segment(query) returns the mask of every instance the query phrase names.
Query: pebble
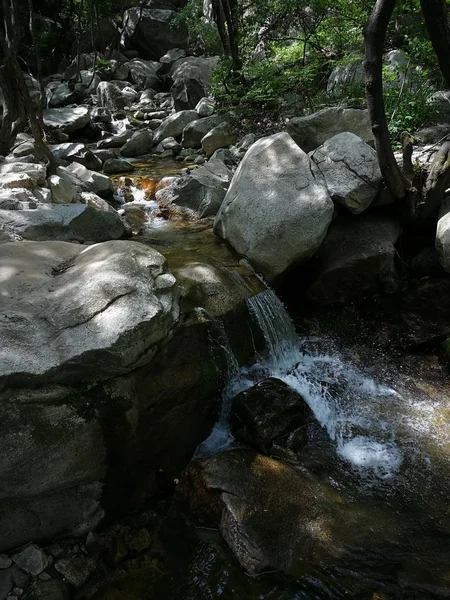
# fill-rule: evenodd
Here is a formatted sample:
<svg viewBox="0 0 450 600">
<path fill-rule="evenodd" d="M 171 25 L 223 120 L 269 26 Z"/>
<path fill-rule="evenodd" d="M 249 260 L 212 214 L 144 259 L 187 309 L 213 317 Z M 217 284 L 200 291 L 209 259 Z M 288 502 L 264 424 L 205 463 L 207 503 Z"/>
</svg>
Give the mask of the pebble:
<svg viewBox="0 0 450 600">
<path fill-rule="evenodd" d="M 5 554 L 0 554 L 0 569 L 6 569 L 11 566 L 12 562 L 11 558 Z"/>
<path fill-rule="evenodd" d="M 96 561 L 89 558 L 76 557 L 72 558 L 64 558 L 55 563 L 55 569 L 71 584 L 78 588 L 82 586 L 89 578 L 95 570 L 96 566 Z"/>
<path fill-rule="evenodd" d="M 25 548 L 20 552 L 13 555 L 12 558 L 15 564 L 19 566 L 24 572 L 34 576 L 36 576 L 46 569 L 48 562 L 45 554 L 37 545 L 32 544 Z"/>
</svg>

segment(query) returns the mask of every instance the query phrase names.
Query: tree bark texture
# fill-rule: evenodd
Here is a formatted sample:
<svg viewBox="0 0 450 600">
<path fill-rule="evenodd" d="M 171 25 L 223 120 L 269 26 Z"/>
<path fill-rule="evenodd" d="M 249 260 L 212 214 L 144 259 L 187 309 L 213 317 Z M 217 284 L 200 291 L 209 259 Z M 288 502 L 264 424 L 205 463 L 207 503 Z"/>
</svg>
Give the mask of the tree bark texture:
<svg viewBox="0 0 450 600">
<path fill-rule="evenodd" d="M 390 140 L 383 95 L 382 74 L 382 59 L 387 28 L 396 4 L 396 0 L 377 0 L 369 21 L 364 31 L 365 43 L 365 77 L 366 95 L 369 115 L 381 172 L 387 187 L 395 199 L 402 200 L 407 194 L 410 184 L 401 171 L 394 156 Z"/>
<path fill-rule="evenodd" d="M 450 29 L 448 20 L 449 16 L 448 6 L 445 0 L 420 0 L 422 11 L 429 36 L 438 60 L 439 66 L 448 88 L 450 89 L 450 62 L 449 58 L 450 48 Z"/>
</svg>

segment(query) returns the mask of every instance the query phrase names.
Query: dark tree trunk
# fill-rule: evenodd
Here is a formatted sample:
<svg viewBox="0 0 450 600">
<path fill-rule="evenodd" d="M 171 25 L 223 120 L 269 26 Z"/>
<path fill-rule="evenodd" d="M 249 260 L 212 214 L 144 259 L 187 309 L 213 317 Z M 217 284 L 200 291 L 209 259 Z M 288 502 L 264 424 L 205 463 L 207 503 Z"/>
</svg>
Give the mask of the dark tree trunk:
<svg viewBox="0 0 450 600">
<path fill-rule="evenodd" d="M 446 82 L 447 87 L 450 89 L 450 62 L 449 58 L 450 46 L 450 31 L 448 19 L 449 15 L 448 6 L 445 0 L 420 0 L 422 10 L 430 39 L 437 57 L 441 72 Z"/>
<path fill-rule="evenodd" d="M 410 183 L 402 173 L 395 159 L 391 145 L 383 97 L 382 74 L 382 58 L 387 28 L 396 4 L 396 0 L 377 0 L 369 21 L 364 31 L 365 43 L 365 72 L 367 104 L 381 172 L 387 186 L 393 197 L 400 200 L 405 198 L 410 187 Z"/>
</svg>

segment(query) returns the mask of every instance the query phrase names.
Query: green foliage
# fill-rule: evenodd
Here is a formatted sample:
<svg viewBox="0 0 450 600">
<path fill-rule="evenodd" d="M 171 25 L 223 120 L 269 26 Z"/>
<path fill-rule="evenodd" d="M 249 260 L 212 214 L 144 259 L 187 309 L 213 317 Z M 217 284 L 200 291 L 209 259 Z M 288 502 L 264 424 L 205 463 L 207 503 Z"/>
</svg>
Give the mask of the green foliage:
<svg viewBox="0 0 450 600">
<path fill-rule="evenodd" d="M 434 89 L 427 70 L 419 67 L 412 68 L 409 63 L 399 71 L 394 71 L 387 65 L 383 71 L 385 108 L 392 142 L 396 146 L 400 146 L 400 138 L 403 131 L 412 132 L 431 120 L 434 116 L 433 109 L 427 102 L 428 97 L 433 93 Z"/>
<path fill-rule="evenodd" d="M 172 25 L 175 26 L 181 23 L 187 24 L 189 31 L 191 41 L 197 46 L 197 50 L 202 53 L 212 55 L 222 53 L 222 48 L 219 36 L 216 28 L 213 24 L 208 24 L 203 15 L 203 3 L 198 0 L 189 0 L 186 4 L 175 16 L 172 20 Z"/>
</svg>

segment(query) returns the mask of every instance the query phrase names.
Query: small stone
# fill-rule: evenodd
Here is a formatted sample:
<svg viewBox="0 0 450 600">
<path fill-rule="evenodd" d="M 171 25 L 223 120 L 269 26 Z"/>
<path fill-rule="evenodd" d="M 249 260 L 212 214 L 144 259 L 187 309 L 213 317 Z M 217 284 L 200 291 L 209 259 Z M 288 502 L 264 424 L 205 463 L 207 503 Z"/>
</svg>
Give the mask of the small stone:
<svg viewBox="0 0 450 600">
<path fill-rule="evenodd" d="M 60 559 L 55 565 L 56 570 L 71 584 L 78 588 L 82 586 L 89 578 L 96 569 L 96 561 L 90 558 L 78 557 L 72 558 Z"/>
<path fill-rule="evenodd" d="M 5 554 L 0 554 L 0 569 L 6 569 L 11 566 L 12 562 L 11 558 Z"/>
<path fill-rule="evenodd" d="M 63 553 L 63 549 L 58 543 L 54 543 L 47 547 L 46 548 L 47 553 L 51 555 L 56 558 L 62 555 Z"/>
<path fill-rule="evenodd" d="M 151 538 L 149 532 L 145 529 L 141 529 L 133 534 L 128 541 L 128 546 L 130 550 L 137 552 L 141 552 L 149 547 L 151 543 Z"/>
<path fill-rule="evenodd" d="M 13 594 L 14 594 L 19 597 L 22 595 L 24 590 L 23 589 L 19 587 L 16 587 L 12 589 Z"/>
<path fill-rule="evenodd" d="M 200 155 L 196 157 L 194 161 L 194 164 L 201 165 L 203 165 L 206 161 L 205 157 Z"/>
<path fill-rule="evenodd" d="M 38 546 L 31 544 L 20 552 L 12 556 L 12 560 L 26 573 L 36 576 L 43 571 L 44 571 L 47 566 L 48 562 L 44 552 Z"/>
<path fill-rule="evenodd" d="M 18 600 L 18 597 L 15 595 L 8 595 L 6 598 L 6 600 Z"/>
<path fill-rule="evenodd" d="M 39 574 L 38 579 L 45 582 L 45 581 L 49 581 L 51 578 L 51 576 L 46 572 L 41 572 L 43 573 Z"/>
</svg>

